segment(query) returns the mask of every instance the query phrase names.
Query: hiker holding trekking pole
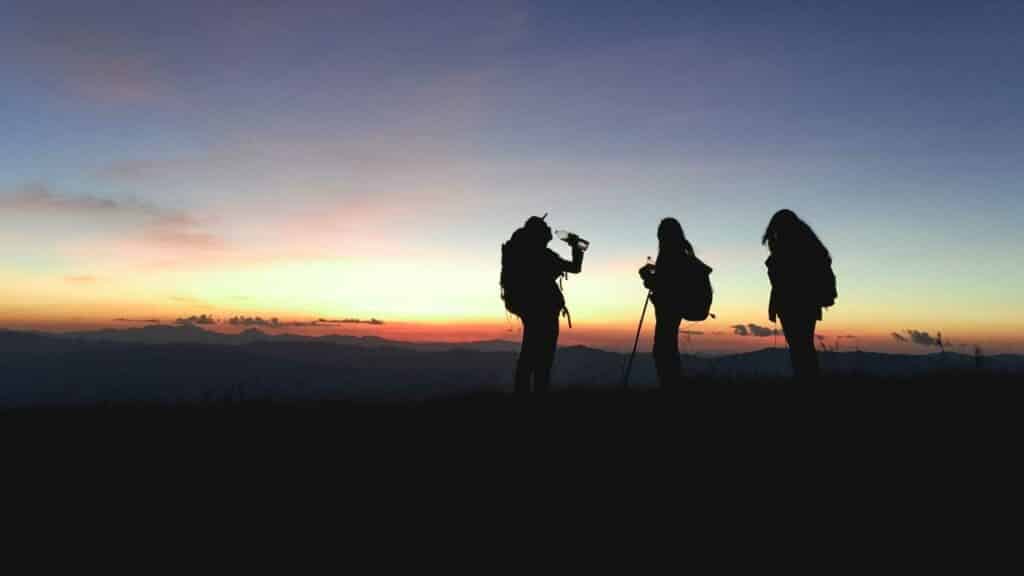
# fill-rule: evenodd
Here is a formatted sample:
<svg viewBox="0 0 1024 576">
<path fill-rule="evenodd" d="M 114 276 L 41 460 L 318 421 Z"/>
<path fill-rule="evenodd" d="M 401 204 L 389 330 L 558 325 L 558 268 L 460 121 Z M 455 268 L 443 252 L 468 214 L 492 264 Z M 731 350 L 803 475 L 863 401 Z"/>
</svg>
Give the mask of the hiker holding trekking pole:
<svg viewBox="0 0 1024 576">
<path fill-rule="evenodd" d="M 520 318 L 523 324 L 523 339 L 515 374 L 515 393 L 546 392 L 550 387 L 550 376 L 559 334 L 559 315 L 565 315 L 571 328 L 571 321 L 558 280 L 567 274 L 581 272 L 584 252 L 590 244 L 575 234 L 558 231 L 559 238 L 570 245 L 573 259 L 569 262 L 547 247 L 553 237 L 552 230 L 545 221 L 545 217 L 530 217 L 523 226 L 515 231 L 509 241 L 502 245 L 501 290 L 506 309 Z"/>
<path fill-rule="evenodd" d="M 659 253 L 656 261 L 645 265 L 639 271 L 645 287 L 649 289 L 649 298 L 655 307 L 656 324 L 653 351 L 659 385 L 663 389 L 677 389 L 682 381 L 678 336 L 682 319 L 701 321 L 709 317 L 712 295 L 709 276 L 711 269 L 698 259 L 679 222 L 674 218 L 664 218 L 658 228 Z"/>
</svg>

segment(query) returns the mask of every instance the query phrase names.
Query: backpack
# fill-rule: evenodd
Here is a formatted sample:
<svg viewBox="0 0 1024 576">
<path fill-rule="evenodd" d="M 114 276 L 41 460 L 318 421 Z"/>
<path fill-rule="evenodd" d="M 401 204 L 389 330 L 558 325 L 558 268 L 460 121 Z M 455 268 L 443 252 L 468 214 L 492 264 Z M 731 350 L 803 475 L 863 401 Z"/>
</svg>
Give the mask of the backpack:
<svg viewBox="0 0 1024 576">
<path fill-rule="evenodd" d="M 694 256 L 686 283 L 686 289 L 681 300 L 681 309 L 682 317 L 688 321 L 697 322 L 706 320 L 710 314 L 713 297 L 713 290 L 710 280 L 712 269 Z"/>
<path fill-rule="evenodd" d="M 819 305 L 826 308 L 834 305 L 838 295 L 835 275 L 831 267 L 831 259 L 829 259 L 822 270 L 816 292 Z"/>
<path fill-rule="evenodd" d="M 523 229 L 519 228 L 514 232 L 509 240 L 502 244 L 502 251 L 500 281 L 501 297 L 508 312 L 517 315 L 522 315 L 525 303 L 526 264 L 522 254 L 521 244 Z"/>
</svg>

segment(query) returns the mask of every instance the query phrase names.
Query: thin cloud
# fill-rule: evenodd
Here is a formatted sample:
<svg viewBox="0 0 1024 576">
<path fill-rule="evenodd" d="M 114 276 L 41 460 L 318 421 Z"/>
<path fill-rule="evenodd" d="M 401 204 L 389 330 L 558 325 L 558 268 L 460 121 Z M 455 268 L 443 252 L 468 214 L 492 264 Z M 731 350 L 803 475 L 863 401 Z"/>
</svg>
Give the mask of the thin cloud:
<svg viewBox="0 0 1024 576">
<path fill-rule="evenodd" d="M 114 212 L 121 208 L 117 202 L 111 199 L 88 195 L 82 195 L 78 196 L 55 194 L 43 185 L 33 185 L 24 188 L 9 197 L 0 198 L 0 206 L 6 209 L 27 212 Z"/>
<path fill-rule="evenodd" d="M 704 335 L 704 331 L 687 330 L 683 329 L 685 330 L 680 330 L 680 334 L 683 334 L 689 336 L 700 336 Z"/>
<path fill-rule="evenodd" d="M 164 253 L 177 254 L 177 260 L 225 249 L 227 244 L 223 238 L 205 229 L 203 222 L 182 211 L 169 209 L 147 202 L 132 198 L 116 199 L 92 195 L 75 195 L 56 192 L 43 185 L 33 185 L 24 188 L 12 195 L 0 198 L 0 209 L 17 213 L 51 215 L 65 215 L 91 221 L 100 217 L 114 218 L 134 224 L 138 231 L 123 238 L 130 244 L 144 245 Z"/>
<path fill-rule="evenodd" d="M 114 318 L 112 321 L 122 323 L 131 323 L 154 324 L 159 324 L 162 322 L 158 319 L 144 319 L 122 318 Z"/>
<path fill-rule="evenodd" d="M 199 316 L 194 315 L 187 317 L 175 319 L 175 324 L 182 325 L 211 325 L 216 324 L 216 320 L 211 316 L 206 314 L 197 315 Z"/>
<path fill-rule="evenodd" d="M 235 316 L 226 320 L 227 324 L 234 326 L 275 328 L 288 327 L 300 327 L 317 326 L 316 322 L 288 321 L 280 321 L 278 317 L 265 318 L 258 316 L 251 317 L 241 316 Z"/>
<path fill-rule="evenodd" d="M 912 343 L 919 346 L 926 347 L 936 347 L 942 349 L 949 343 L 943 341 L 941 332 L 939 332 L 933 337 L 930 332 L 912 329 L 908 329 L 900 333 L 894 332 L 890 335 L 897 341 L 903 343 Z"/>
<path fill-rule="evenodd" d="M 927 332 L 915 330 L 907 330 L 907 333 L 914 344 L 927 347 L 935 347 L 940 346 L 941 340 L 941 334 L 937 337 L 933 337 Z"/>
<path fill-rule="evenodd" d="M 253 317 L 235 316 L 227 319 L 227 324 L 234 326 L 245 326 L 250 327 L 254 326 L 267 327 L 276 327 L 280 324 L 278 318 L 265 319 L 259 316 Z"/>
<path fill-rule="evenodd" d="M 34 184 L 23 187 L 12 195 L 0 198 L 0 207 L 13 211 L 28 213 L 44 213 L 57 214 L 61 213 L 93 215 L 102 214 L 121 215 L 126 217 L 143 218 L 168 226 L 194 226 L 198 224 L 194 219 L 179 211 L 167 210 L 156 205 L 133 198 L 116 199 L 93 195 L 79 195 L 56 192 L 43 184 Z"/>
<path fill-rule="evenodd" d="M 322 318 L 310 321 L 283 321 L 276 317 L 248 316 L 235 316 L 226 320 L 227 324 L 234 326 L 274 328 L 333 326 L 351 324 L 384 325 L 384 321 L 374 318 L 367 320 L 355 318 L 348 318 L 335 320 Z"/>
<path fill-rule="evenodd" d="M 779 334 L 779 330 L 750 323 L 745 325 L 739 324 L 731 326 L 734 335 L 745 337 L 749 336 L 756 337 L 771 337 Z"/>
<path fill-rule="evenodd" d="M 765 327 L 754 324 L 748 324 L 748 328 L 751 334 L 752 335 L 758 337 L 768 337 L 777 335 L 780 332 L 776 329 Z"/>
<path fill-rule="evenodd" d="M 382 325 L 385 323 L 377 318 L 371 318 L 366 320 L 355 318 L 346 318 L 338 320 L 319 318 L 317 321 L 318 324 L 330 325 L 337 324 L 359 324 Z"/>
</svg>

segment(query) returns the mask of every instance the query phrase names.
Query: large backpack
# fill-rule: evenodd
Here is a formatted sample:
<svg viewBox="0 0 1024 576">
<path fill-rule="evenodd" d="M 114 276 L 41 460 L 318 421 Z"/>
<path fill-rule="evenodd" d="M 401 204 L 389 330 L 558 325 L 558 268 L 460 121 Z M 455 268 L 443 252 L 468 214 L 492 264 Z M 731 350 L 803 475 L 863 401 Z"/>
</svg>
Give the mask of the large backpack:
<svg viewBox="0 0 1024 576">
<path fill-rule="evenodd" d="M 502 252 L 500 282 L 501 296 L 507 311 L 516 315 L 521 315 L 525 304 L 527 286 L 526 268 L 527 264 L 524 260 L 522 246 L 523 228 L 518 228 L 509 240 L 502 244 Z"/>
<path fill-rule="evenodd" d="M 695 257 L 690 264 L 681 304 L 682 317 L 688 321 L 697 322 L 706 320 L 710 314 L 713 297 L 713 291 L 710 279 L 711 268 Z"/>
</svg>

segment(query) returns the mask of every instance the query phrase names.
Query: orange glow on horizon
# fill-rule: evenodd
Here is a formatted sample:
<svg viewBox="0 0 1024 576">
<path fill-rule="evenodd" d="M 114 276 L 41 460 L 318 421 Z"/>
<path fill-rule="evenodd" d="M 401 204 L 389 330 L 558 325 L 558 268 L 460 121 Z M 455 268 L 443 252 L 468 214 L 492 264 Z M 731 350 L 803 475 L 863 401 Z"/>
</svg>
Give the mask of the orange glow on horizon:
<svg viewBox="0 0 1024 576">
<path fill-rule="evenodd" d="M 482 320 L 463 322 L 386 322 L 382 324 L 354 323 L 309 326 L 318 318 L 279 318 L 280 325 L 235 325 L 228 323 L 229 316 L 211 314 L 217 323 L 199 325 L 201 329 L 223 333 L 238 333 L 248 329 L 255 329 L 271 334 L 295 334 L 313 337 L 329 335 L 371 336 L 392 340 L 415 342 L 466 342 L 500 340 L 518 342 L 522 335 L 520 321 L 512 316 L 502 320 Z M 109 329 L 137 328 L 148 325 L 174 326 L 176 318 L 139 314 L 114 318 L 84 317 L 0 316 L 0 329 L 51 332 L 57 333 Z M 720 320 L 697 324 L 686 323 L 680 336 L 680 349 L 685 353 L 731 353 L 786 346 L 783 335 L 761 337 L 736 335 L 731 327 Z M 938 348 L 898 342 L 888 332 L 877 330 L 851 332 L 823 321 L 818 328 L 819 346 L 846 351 L 858 350 L 914 354 L 938 352 Z M 636 332 L 636 323 L 577 321 L 569 328 L 563 318 L 559 346 L 580 345 L 622 352 L 631 349 Z M 1011 331 L 994 330 L 990 332 L 943 332 L 944 339 L 951 342 L 946 351 L 970 354 L 978 344 L 987 353 L 1014 352 L 1014 335 Z M 649 351 L 653 337 L 654 319 L 652 314 L 645 321 L 640 340 L 640 352 Z M 268 324 L 271 317 L 262 317 Z"/>
</svg>

